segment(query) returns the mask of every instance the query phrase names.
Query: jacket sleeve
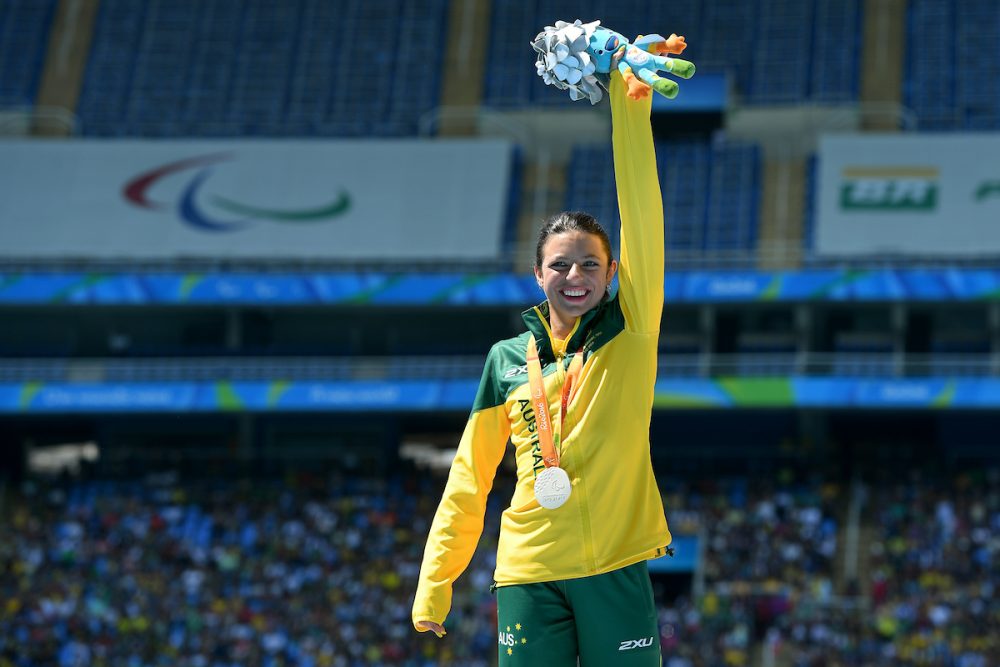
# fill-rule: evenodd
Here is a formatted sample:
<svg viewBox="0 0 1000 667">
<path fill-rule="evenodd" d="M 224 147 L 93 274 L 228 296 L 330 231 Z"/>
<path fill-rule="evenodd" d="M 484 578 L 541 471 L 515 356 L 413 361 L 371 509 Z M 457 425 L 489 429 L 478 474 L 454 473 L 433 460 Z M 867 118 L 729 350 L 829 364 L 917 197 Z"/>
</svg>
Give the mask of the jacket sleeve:
<svg viewBox="0 0 1000 667">
<path fill-rule="evenodd" d="M 633 100 L 627 97 L 622 76 L 616 71 L 612 74 L 609 94 L 612 111 L 612 138 L 615 176 L 621 222 L 620 265 L 619 269 L 620 299 L 628 330 L 641 333 L 658 333 L 664 297 L 664 220 L 650 120 L 652 93 L 642 100 Z"/>
<path fill-rule="evenodd" d="M 493 373 L 492 352 L 482 376 L 473 411 L 467 423 L 451 468 L 444 492 L 431 526 L 424 552 L 412 613 L 413 625 L 426 619 L 443 625 L 451 607 L 453 584 L 470 563 L 483 529 L 486 503 L 497 469 L 502 459 L 510 433 L 510 423 Z"/>
</svg>

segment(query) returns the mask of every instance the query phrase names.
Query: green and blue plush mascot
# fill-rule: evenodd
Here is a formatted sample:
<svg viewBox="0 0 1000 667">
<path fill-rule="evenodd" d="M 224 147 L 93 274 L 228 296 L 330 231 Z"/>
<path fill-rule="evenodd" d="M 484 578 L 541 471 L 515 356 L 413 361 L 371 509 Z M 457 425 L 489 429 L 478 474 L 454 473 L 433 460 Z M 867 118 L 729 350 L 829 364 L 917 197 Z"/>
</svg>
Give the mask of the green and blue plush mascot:
<svg viewBox="0 0 1000 667">
<path fill-rule="evenodd" d="M 546 84 L 568 91 L 573 101 L 588 98 L 593 105 L 600 101 L 607 86 L 605 78 L 597 75 L 609 75 L 616 67 L 626 82 L 629 98 L 638 99 L 649 95 L 652 89 L 670 99 L 678 94 L 678 83 L 657 74 L 660 70 L 687 79 L 695 73 L 695 66 L 689 61 L 666 56 L 681 54 L 687 46 L 684 37 L 672 34 L 667 39 L 657 34 L 640 36 L 632 43 L 619 33 L 600 26 L 600 20 L 584 24 L 578 19 L 573 24 L 558 20 L 554 26 L 547 26 L 531 43 L 537 53 L 536 70 Z"/>
</svg>

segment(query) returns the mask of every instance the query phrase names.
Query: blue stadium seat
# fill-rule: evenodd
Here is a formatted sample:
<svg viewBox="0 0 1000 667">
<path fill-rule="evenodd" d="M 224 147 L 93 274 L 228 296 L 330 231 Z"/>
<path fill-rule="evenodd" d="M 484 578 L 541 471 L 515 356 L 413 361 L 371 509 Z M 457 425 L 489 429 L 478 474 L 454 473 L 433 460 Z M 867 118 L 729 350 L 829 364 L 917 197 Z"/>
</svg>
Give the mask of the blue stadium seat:
<svg viewBox="0 0 1000 667">
<path fill-rule="evenodd" d="M 821 103 L 839 103 L 857 101 L 859 94 L 859 64 L 861 48 L 862 22 L 863 13 L 860 0 L 816 0 L 814 12 L 809 99 Z"/>
<path fill-rule="evenodd" d="M 48 45 L 48 35 L 57 0 L 4 0 L 0 5 L 0 107 L 34 107 L 43 62 Z"/>
<path fill-rule="evenodd" d="M 712 154 L 705 142 L 683 142 L 663 143 L 658 146 L 657 159 L 662 191 L 664 196 L 665 244 L 668 249 L 684 251 L 700 251 L 704 246 L 708 201 L 712 195 L 709 191 L 711 182 Z"/>
<path fill-rule="evenodd" d="M 810 44 L 813 35 L 809 27 L 812 22 L 813 3 L 799 0 L 763 0 L 756 21 L 747 24 L 742 30 L 750 36 L 761 35 L 759 43 L 751 45 L 750 64 L 745 99 L 749 102 L 763 104 L 786 104 L 800 102 L 807 98 L 810 66 Z"/>
<path fill-rule="evenodd" d="M 939 130 L 956 129 L 957 123 L 954 106 L 955 84 L 954 46 L 952 42 L 956 35 L 955 28 L 954 2 L 950 0 L 914 0 L 908 4 L 907 27 L 907 53 L 904 59 L 905 69 L 903 88 L 903 103 L 918 114 L 920 130 Z"/>
<path fill-rule="evenodd" d="M 700 46 L 695 54 L 692 47 L 691 60 L 703 71 L 729 71 L 736 92 L 746 95 L 749 90 L 756 51 L 754 40 L 758 35 L 760 10 L 757 2 L 746 2 L 742 0 L 713 0 L 704 4 L 702 11 L 703 19 L 698 33 Z"/>
<path fill-rule="evenodd" d="M 277 3 L 266 0 L 246 0 L 240 4 L 221 0 L 105 0 L 100 7 L 78 111 L 86 134 L 104 136 L 415 136 L 421 115 L 437 106 L 447 24 L 447 0 L 391 1 L 372 3 L 361 0 L 332 3 L 322 0 L 293 0 Z"/>
<path fill-rule="evenodd" d="M 750 251 L 756 246 L 759 196 L 760 192 L 760 160 L 759 149 L 752 145 L 729 143 L 718 143 L 712 147 L 712 169 L 707 211 L 705 248 L 709 250 L 730 251 Z"/>
<path fill-rule="evenodd" d="M 752 251 L 756 245 L 760 172 L 760 155 L 757 146 L 721 141 L 714 144 L 693 140 L 657 143 L 657 160 L 666 221 L 665 242 L 667 250 L 696 253 L 704 251 Z M 585 210 L 599 219 L 616 241 L 620 228 L 610 146 L 577 146 L 572 155 L 567 178 L 566 209 Z"/>
<path fill-rule="evenodd" d="M 521 208 L 522 186 L 525 159 L 521 145 L 515 144 L 512 151 L 511 160 L 510 179 L 507 198 L 507 213 L 502 234 L 502 250 L 504 256 L 513 257 L 516 253 L 518 241 L 518 221 Z"/>
<path fill-rule="evenodd" d="M 617 246 L 617 233 L 620 226 L 618 215 L 612 161 L 611 145 L 576 145 L 573 150 L 567 172 L 566 210 L 578 210 L 585 211 L 596 217 L 608 231 L 613 243 Z"/>
<path fill-rule="evenodd" d="M 903 89 L 904 104 L 917 113 L 920 130 L 931 131 L 972 130 L 988 131 L 1000 129 L 1000 5 L 993 0 L 911 0 L 908 6 L 906 67 Z"/>
<path fill-rule="evenodd" d="M 994 0 L 973 0 L 957 4 L 957 32 L 953 41 L 957 51 L 955 66 L 956 100 L 962 128 L 971 131 L 994 131 L 1000 129 L 1000 5 Z"/>
</svg>

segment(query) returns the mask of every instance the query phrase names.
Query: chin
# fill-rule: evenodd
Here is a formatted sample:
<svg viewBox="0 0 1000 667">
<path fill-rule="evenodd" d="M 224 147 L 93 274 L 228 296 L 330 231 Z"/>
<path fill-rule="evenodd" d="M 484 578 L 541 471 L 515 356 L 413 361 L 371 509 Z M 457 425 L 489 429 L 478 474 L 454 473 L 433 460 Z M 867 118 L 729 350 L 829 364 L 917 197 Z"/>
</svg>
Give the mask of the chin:
<svg viewBox="0 0 1000 667">
<path fill-rule="evenodd" d="M 550 303 L 558 303 L 559 309 L 562 313 L 576 317 L 581 316 L 600 304 L 601 298 L 592 298 L 581 304 L 571 304 L 564 301 L 560 296 L 558 301 L 554 301 L 550 298 Z"/>
</svg>

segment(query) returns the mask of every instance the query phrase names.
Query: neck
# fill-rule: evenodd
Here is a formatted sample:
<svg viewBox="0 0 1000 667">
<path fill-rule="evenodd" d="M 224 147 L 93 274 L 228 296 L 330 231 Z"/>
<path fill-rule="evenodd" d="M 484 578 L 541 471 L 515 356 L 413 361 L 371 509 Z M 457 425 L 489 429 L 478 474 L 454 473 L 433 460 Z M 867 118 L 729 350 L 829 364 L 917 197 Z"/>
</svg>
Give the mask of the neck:
<svg viewBox="0 0 1000 667">
<path fill-rule="evenodd" d="M 550 326 L 553 336 L 558 339 L 563 340 L 569 335 L 576 323 L 577 318 L 564 316 L 561 315 L 553 309 L 550 309 Z"/>
</svg>

